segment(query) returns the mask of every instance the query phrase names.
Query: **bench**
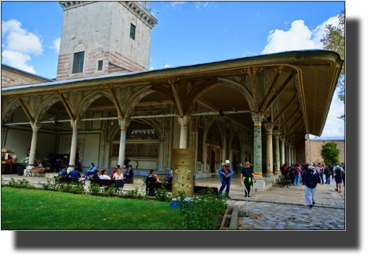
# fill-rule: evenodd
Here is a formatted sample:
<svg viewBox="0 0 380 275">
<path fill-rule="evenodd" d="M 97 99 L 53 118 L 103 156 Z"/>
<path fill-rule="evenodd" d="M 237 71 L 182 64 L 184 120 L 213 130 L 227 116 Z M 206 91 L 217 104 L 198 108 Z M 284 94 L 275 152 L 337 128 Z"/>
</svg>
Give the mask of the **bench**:
<svg viewBox="0 0 380 275">
<path fill-rule="evenodd" d="M 82 184 L 78 182 L 76 178 L 68 177 L 54 177 L 54 187 L 58 186 L 56 185 L 60 186 L 62 182 L 63 183 L 69 184 L 74 183 L 81 184 L 84 189 L 84 183 L 82 183 Z"/>
<path fill-rule="evenodd" d="M 134 173 L 130 173 L 132 174 L 128 175 L 125 181 L 126 184 L 133 184 L 133 177 Z"/>
<path fill-rule="evenodd" d="M 100 187 L 104 187 L 105 191 L 106 190 L 114 184 L 115 185 L 116 185 L 115 180 L 111 180 L 97 179 L 90 179 L 90 182 L 93 184 L 99 185 Z M 116 189 L 115 193 L 118 193 L 122 191 L 124 187 L 124 186 L 121 186 Z M 125 182 L 123 180 L 123 185 L 124 185 Z"/>
<path fill-rule="evenodd" d="M 33 168 L 29 170 L 26 170 L 25 176 L 28 177 L 26 176 L 32 177 L 33 172 L 35 174 L 39 173 L 39 177 L 45 177 L 45 168 Z"/>
</svg>

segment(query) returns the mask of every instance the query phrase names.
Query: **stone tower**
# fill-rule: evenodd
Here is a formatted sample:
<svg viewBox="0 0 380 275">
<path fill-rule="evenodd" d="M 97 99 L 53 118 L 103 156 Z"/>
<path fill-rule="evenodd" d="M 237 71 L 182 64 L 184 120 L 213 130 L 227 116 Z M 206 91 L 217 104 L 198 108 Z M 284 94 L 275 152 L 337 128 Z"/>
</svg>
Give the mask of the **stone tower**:
<svg viewBox="0 0 380 275">
<path fill-rule="evenodd" d="M 149 6 L 149 2 L 91 2 L 76 1 L 72 2 L 59 2 L 64 11 L 58 66 L 56 81 L 93 77 L 101 75 L 134 71 L 149 70 L 151 35 L 151 31 L 158 21 Z"/>
</svg>

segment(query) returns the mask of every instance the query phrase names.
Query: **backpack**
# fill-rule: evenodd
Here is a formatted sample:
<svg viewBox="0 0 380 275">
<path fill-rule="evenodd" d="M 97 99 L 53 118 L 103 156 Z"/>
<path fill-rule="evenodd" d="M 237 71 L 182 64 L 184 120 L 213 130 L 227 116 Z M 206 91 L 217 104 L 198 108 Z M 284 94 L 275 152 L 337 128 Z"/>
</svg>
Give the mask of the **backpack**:
<svg viewBox="0 0 380 275">
<path fill-rule="evenodd" d="M 342 168 L 338 167 L 336 167 L 335 170 L 335 175 L 338 176 L 342 176 Z"/>
</svg>

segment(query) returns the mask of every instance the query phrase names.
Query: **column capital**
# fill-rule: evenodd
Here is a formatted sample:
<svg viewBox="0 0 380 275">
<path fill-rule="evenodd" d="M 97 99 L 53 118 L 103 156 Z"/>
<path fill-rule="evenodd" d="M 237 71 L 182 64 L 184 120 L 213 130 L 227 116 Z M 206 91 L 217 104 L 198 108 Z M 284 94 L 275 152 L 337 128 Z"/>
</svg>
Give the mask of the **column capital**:
<svg viewBox="0 0 380 275">
<path fill-rule="evenodd" d="M 263 124 L 267 132 L 272 132 L 274 127 L 274 123 L 270 122 L 267 122 L 263 123 Z"/>
<path fill-rule="evenodd" d="M 252 119 L 254 123 L 255 124 L 260 124 L 261 126 L 261 123 L 264 119 L 264 115 L 260 114 L 252 113 L 252 115 L 251 113 Z"/>
<path fill-rule="evenodd" d="M 285 136 L 281 134 L 280 137 L 281 142 L 284 143 L 285 143 Z"/>
<path fill-rule="evenodd" d="M 40 124 L 36 124 L 38 123 L 32 124 L 31 122 L 31 125 L 33 132 L 38 132 L 38 131 L 41 127 L 43 125 Z"/>
<path fill-rule="evenodd" d="M 281 138 L 280 135 L 281 135 L 281 131 L 279 130 L 274 130 L 273 133 L 275 138 Z"/>
<path fill-rule="evenodd" d="M 124 119 L 120 120 L 119 118 L 118 122 L 121 129 L 122 130 L 126 130 L 129 125 L 130 125 L 131 121 L 131 119 Z"/>
<path fill-rule="evenodd" d="M 178 116 L 178 120 L 180 125 L 184 127 L 187 127 L 190 121 L 190 117 L 188 116 Z"/>
<path fill-rule="evenodd" d="M 75 120 L 74 123 L 72 120 L 71 122 L 71 126 L 73 130 L 74 131 L 78 131 L 78 130 L 82 124 L 82 121 Z"/>
</svg>

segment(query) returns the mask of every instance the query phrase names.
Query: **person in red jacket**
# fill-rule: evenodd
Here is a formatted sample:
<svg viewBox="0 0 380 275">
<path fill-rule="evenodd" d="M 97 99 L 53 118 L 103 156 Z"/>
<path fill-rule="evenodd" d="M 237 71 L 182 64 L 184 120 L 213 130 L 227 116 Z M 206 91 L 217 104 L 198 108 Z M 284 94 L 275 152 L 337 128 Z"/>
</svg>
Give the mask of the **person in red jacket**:
<svg viewBox="0 0 380 275">
<path fill-rule="evenodd" d="M 294 186 L 299 186 L 300 179 L 302 170 L 299 164 L 300 163 L 296 163 L 296 164 L 293 170 L 294 170 Z"/>
</svg>

